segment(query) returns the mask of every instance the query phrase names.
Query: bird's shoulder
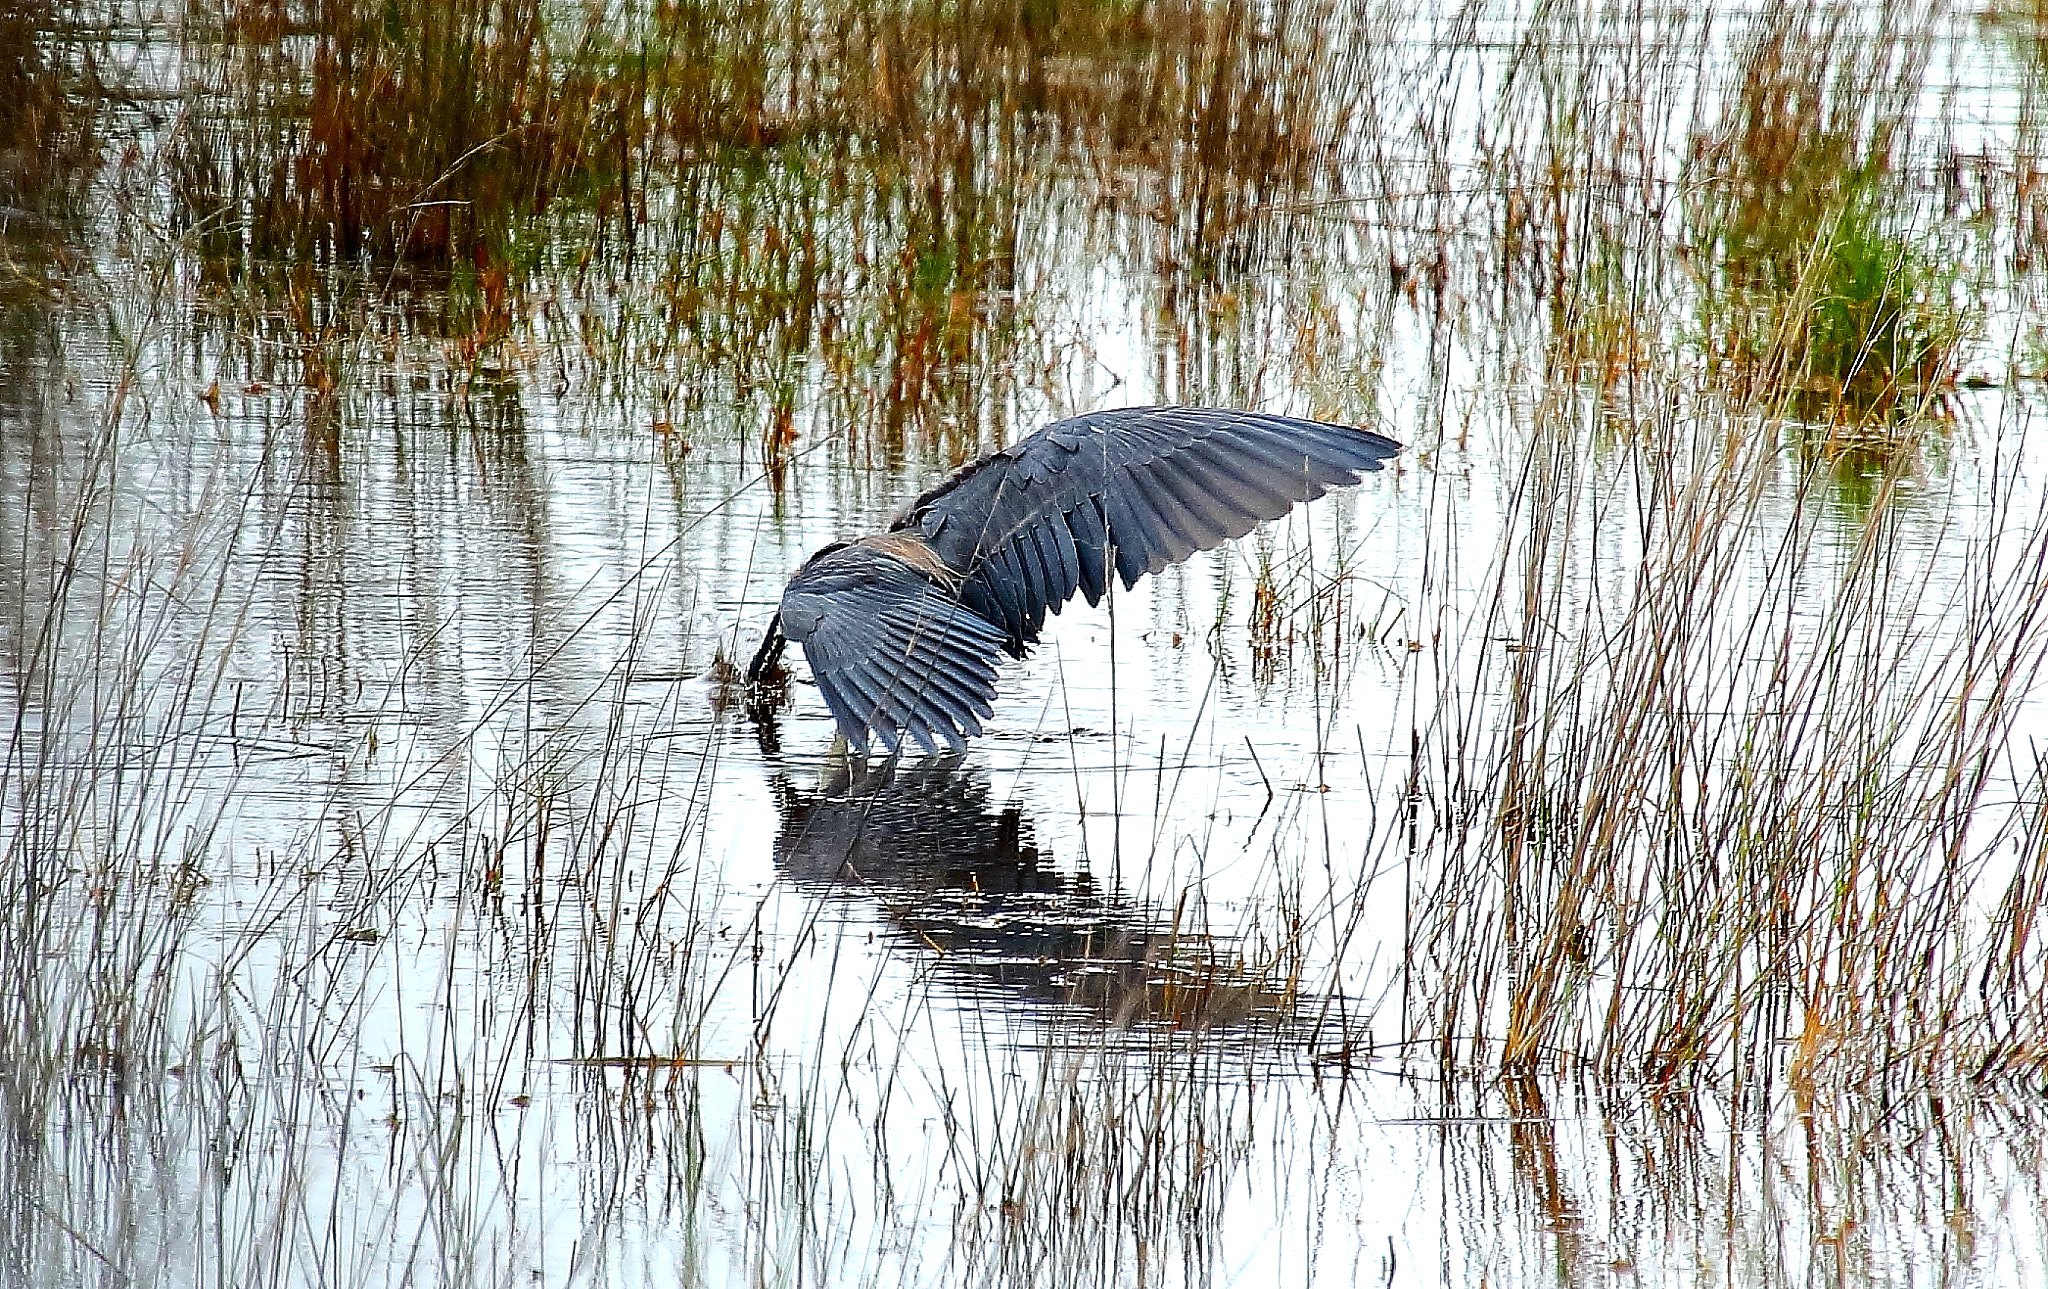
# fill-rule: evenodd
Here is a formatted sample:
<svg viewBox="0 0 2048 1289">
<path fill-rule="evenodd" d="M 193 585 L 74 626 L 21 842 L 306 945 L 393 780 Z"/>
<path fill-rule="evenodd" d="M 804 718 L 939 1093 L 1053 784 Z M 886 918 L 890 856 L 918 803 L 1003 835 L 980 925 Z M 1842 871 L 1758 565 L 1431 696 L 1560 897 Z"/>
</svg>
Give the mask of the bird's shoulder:
<svg viewBox="0 0 2048 1289">
<path fill-rule="evenodd" d="M 958 576 L 940 561 L 928 545 L 912 533 L 892 531 L 828 545 L 813 554 L 791 578 L 784 593 L 823 593 L 860 587 L 885 587 L 918 590 L 930 584 L 949 589 Z"/>
</svg>

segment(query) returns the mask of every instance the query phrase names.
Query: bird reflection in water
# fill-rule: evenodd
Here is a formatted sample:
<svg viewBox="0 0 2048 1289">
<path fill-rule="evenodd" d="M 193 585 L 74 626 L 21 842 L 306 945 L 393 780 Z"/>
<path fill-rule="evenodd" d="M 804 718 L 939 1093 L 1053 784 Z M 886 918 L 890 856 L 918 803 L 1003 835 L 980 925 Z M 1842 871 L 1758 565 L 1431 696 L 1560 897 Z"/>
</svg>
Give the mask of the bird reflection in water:
<svg viewBox="0 0 2048 1289">
<path fill-rule="evenodd" d="M 1137 1029 L 1281 1034 L 1296 1029 L 1300 1001 L 1288 980 L 1246 965 L 1233 943 L 1176 926 L 1174 913 L 1103 890 L 1087 872 L 1068 874 L 1052 866 L 1034 843 L 1031 821 L 1014 802 L 993 806 L 987 778 L 954 756 L 904 763 L 847 756 L 830 760 L 817 790 L 802 790 L 778 772 L 774 787 L 782 820 L 775 853 L 781 873 L 806 887 L 872 900 L 884 911 L 903 945 L 937 957 L 935 970 L 961 992 L 980 1000 L 1008 1000 L 1052 1017 Z"/>
</svg>

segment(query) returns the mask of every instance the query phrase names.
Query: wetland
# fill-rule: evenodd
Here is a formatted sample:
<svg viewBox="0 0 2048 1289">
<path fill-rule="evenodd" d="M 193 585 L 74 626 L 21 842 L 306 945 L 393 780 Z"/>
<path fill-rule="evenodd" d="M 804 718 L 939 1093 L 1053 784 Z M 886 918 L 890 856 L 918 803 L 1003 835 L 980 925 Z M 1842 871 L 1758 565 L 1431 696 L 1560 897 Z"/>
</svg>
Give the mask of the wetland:
<svg viewBox="0 0 2048 1289">
<path fill-rule="evenodd" d="M 1328 0 L 707 0 L 199 0 L 166 6 L 23 0 L 0 20 L 0 1285 L 2019 1285 L 2048 1279 L 2048 449 L 2039 423 L 2048 366 L 2048 11 L 2037 1 L 1663 7 L 1616 3 L 1389 6 Z M 961 466 L 1062 416 L 1156 402 L 1253 409 L 1361 425 L 1406 445 L 1385 471 L 1049 624 L 964 753 L 852 758 L 803 666 L 764 721 L 735 685 L 793 569 Z"/>
</svg>

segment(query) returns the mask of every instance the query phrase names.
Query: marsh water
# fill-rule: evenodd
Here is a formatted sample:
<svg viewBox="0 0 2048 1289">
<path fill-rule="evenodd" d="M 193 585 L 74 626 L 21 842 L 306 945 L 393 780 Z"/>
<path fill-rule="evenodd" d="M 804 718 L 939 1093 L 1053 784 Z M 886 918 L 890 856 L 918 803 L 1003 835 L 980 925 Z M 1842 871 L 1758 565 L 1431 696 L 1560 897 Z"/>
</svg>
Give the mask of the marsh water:
<svg viewBox="0 0 2048 1289">
<path fill-rule="evenodd" d="M 2039 8 L 1738 9 L 956 6 L 776 9 L 401 7 L 337 36 L 337 6 L 29 11 L 37 60 L 89 121 L 62 180 L 47 121 L 0 166 L 0 549 L 6 709 L 0 1282 L 8 1285 L 1249 1284 L 2028 1284 L 2048 1278 L 2048 979 L 2039 671 L 2048 522 L 2040 430 Z M 964 755 L 849 759 L 802 667 L 771 721 L 748 716 L 733 685 L 793 569 L 817 546 L 878 527 L 945 472 L 1060 415 L 1157 402 L 1260 408 L 1368 425 L 1408 445 L 1388 471 L 1052 624 Z M 620 151 L 508 206 L 460 177 L 543 132 L 539 112 L 437 161 L 381 215 L 332 216 L 334 157 L 381 158 L 489 97 L 513 29 L 555 50 L 540 82 L 588 106 L 578 58 L 640 86 L 583 135 Z M 1843 368 L 1774 347 L 1853 293 L 1811 276 L 1870 201 L 1884 209 L 1879 315 Z M 482 51 L 424 115 L 375 114 L 412 94 L 447 19 Z M 1871 354 L 1911 333 L 1922 347 L 1869 399 Z M 348 210 L 403 186 L 362 163 Z M 1810 190 L 1832 194 L 1807 224 L 1768 224 Z"/>
</svg>

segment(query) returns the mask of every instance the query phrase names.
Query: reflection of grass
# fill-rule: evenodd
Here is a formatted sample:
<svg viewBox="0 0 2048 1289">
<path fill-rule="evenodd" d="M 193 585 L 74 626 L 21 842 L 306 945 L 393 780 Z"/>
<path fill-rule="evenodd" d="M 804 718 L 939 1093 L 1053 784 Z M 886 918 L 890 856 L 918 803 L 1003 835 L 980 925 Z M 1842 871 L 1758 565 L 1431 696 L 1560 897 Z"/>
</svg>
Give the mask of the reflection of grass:
<svg viewBox="0 0 2048 1289">
<path fill-rule="evenodd" d="M 1332 180 L 1344 123 L 1363 87 L 1321 71 L 1318 39 L 1343 13 L 1329 0 L 1294 7 L 1276 29 L 1251 9 L 1180 0 L 1164 5 L 849 0 L 822 10 L 777 11 L 750 0 L 654 6 L 622 29 L 598 11 L 529 10 L 502 0 L 351 0 L 300 10 L 293 5 L 202 8 L 187 61 L 205 92 L 169 150 L 174 195 L 203 248 L 219 261 L 254 254 L 379 261 L 406 256 L 478 281 L 550 272 L 571 292 L 628 278 L 658 279 L 657 296 L 621 296 L 632 321 L 589 334 L 591 358 L 632 375 L 681 355 L 720 362 L 724 380 L 664 383 L 655 420 L 675 424 L 710 400 L 734 399 L 771 467 L 821 422 L 895 452 L 914 426 L 957 461 L 1008 430 L 991 374 L 1010 361 L 1041 284 L 1018 279 L 1019 256 L 1043 249 L 1077 166 L 1112 180 L 1092 221 L 1129 232 L 1132 264 L 1163 267 L 1181 283 L 1167 298 L 1197 314 L 1204 295 L 1262 277 L 1264 238 L 1283 200 Z"/>
<path fill-rule="evenodd" d="M 2048 171 L 2044 112 L 2048 112 L 2048 0 L 2000 0 L 1983 10 L 1982 21 L 2009 49 L 2022 74 L 2017 136 L 2012 157 L 2012 214 L 2015 233 L 2013 251 L 2014 264 L 2023 274 L 2034 270 L 2048 258 Z M 2037 363 L 2031 370 L 2037 373 L 2043 370 Z"/>
<path fill-rule="evenodd" d="M 52 208 L 90 173 L 89 162 L 97 147 L 97 124 L 92 106 L 76 86 L 66 88 L 59 64 L 74 56 L 47 0 L 25 0 L 0 12 L 0 205 L 36 212 Z M 13 221 L 0 217 L 0 234 Z"/>
<path fill-rule="evenodd" d="M 924 292 L 955 279 L 987 250 L 958 239 L 959 213 L 1017 180 L 999 172 L 1025 152 L 993 141 L 1000 121 L 1053 122 L 1108 150 L 1199 156 L 1262 187 L 1296 181 L 1327 144 L 1315 96 L 1284 87 L 1247 93 L 1244 73 L 1275 70 L 1297 54 L 1256 30 L 1239 7 L 976 3 L 840 4 L 825 14 L 779 13 L 753 0 L 659 5 L 623 33 L 603 9 L 573 19 L 512 0 L 336 0 L 299 13 L 289 5 L 221 7 L 193 57 L 218 105 L 176 147 L 177 196 L 196 220 L 234 212 L 258 250 L 431 259 L 520 258 L 519 230 L 568 198 L 628 250 L 649 219 L 645 186 L 703 162 L 748 166 L 776 148 L 830 144 L 830 169 L 906 190 L 927 228 L 908 272 Z M 1202 188 L 1204 243 L 1214 243 L 1241 217 L 1230 188 Z"/>
<path fill-rule="evenodd" d="M 196 219 L 211 220 L 220 209 L 247 210 L 246 234 L 259 253 L 397 256 L 429 260 L 510 256 L 518 220 L 544 211 L 567 191 L 601 207 L 626 183 L 619 133 L 636 81 L 632 67 L 605 60 L 596 26 L 566 40 L 547 27 L 538 9 L 509 0 L 465 0 L 452 4 L 411 0 L 343 0 L 296 19 L 283 8 L 226 8 L 215 15 L 218 45 L 204 45 L 215 90 L 233 109 L 207 120 L 180 143 L 176 158 L 177 196 Z"/>
<path fill-rule="evenodd" d="M 1987 28 L 2002 36 L 2018 60 L 2036 77 L 2048 76 L 2048 0 L 1997 0 L 1983 9 L 1981 19 Z"/>
</svg>

